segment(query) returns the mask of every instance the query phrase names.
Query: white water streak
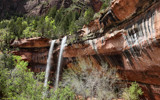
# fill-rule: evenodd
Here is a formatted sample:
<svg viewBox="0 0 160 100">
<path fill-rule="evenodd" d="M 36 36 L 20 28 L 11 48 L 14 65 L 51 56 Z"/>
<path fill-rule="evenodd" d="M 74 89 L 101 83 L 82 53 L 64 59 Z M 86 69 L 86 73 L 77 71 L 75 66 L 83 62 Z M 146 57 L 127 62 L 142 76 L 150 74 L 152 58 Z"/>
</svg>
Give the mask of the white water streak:
<svg viewBox="0 0 160 100">
<path fill-rule="evenodd" d="M 47 86 L 48 79 L 50 71 L 51 63 L 52 53 L 54 48 L 55 40 L 52 40 L 51 43 L 48 55 L 47 63 L 45 75 L 44 88 L 48 87 Z M 44 95 L 46 95 L 46 91 L 45 89 Z"/>
<path fill-rule="evenodd" d="M 60 66 L 61 68 L 62 56 L 64 48 L 66 45 L 65 43 L 67 39 L 66 35 L 62 40 L 61 45 L 59 56 L 58 60 L 57 71 L 56 78 L 55 87 L 55 91 L 58 87 L 59 80 L 60 70 L 61 69 Z"/>
</svg>

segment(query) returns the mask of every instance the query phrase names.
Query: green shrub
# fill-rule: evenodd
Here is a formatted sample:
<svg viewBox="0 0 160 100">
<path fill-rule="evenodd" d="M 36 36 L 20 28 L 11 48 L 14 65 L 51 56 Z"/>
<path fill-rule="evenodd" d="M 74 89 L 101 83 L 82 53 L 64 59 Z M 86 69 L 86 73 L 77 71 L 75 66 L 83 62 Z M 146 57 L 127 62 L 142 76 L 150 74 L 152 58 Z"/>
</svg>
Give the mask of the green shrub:
<svg viewBox="0 0 160 100">
<path fill-rule="evenodd" d="M 48 13 L 47 16 L 54 18 L 55 18 L 57 12 L 57 8 L 55 6 L 51 8 Z"/>
<path fill-rule="evenodd" d="M 86 19 L 86 24 L 88 24 L 93 18 L 94 12 L 92 8 L 89 8 L 85 11 L 84 16 L 85 21 Z"/>
<path fill-rule="evenodd" d="M 3 62 L 4 58 L 3 60 L 1 59 L 0 58 L 0 92 L 4 95 L 5 93 L 4 89 L 6 88 L 7 80 L 8 77 L 10 73 L 9 72 L 8 68 L 4 68 L 5 66 L 5 62 Z M 1 54 L 0 55 L 2 59 L 2 57 L 4 55 Z"/>
<path fill-rule="evenodd" d="M 78 29 L 82 28 L 82 26 L 89 23 L 93 18 L 94 12 L 92 8 L 88 8 L 84 13 L 82 11 L 81 15 L 78 20 L 75 21 L 75 25 L 77 26 L 77 30 Z"/>
<path fill-rule="evenodd" d="M 6 80 L 5 83 L 1 81 L 2 84 L 0 85 L 4 87 L 3 90 L 2 89 L 4 95 L 8 98 L 20 100 L 27 100 L 29 99 L 33 100 L 37 99 L 41 99 L 42 95 L 43 88 L 43 84 L 40 83 L 40 81 L 42 81 L 44 74 L 45 73 L 42 73 L 38 75 L 34 78 L 34 73 L 32 72 L 28 69 L 27 68 L 27 64 L 28 66 L 27 62 L 22 61 L 20 58 L 21 57 L 14 56 L 13 60 L 14 59 L 16 60 L 15 64 L 16 62 L 15 68 L 12 70 L 10 70 L 5 68 L 3 69 L 7 75 L 7 77 L 1 76 L 1 79 L 5 79 Z M 2 66 L 1 68 L 3 68 Z"/>
<path fill-rule="evenodd" d="M 9 28 L 10 33 L 13 35 L 14 35 L 15 38 L 19 39 L 24 37 L 23 34 L 23 30 L 25 30 L 25 29 L 28 25 L 28 23 L 21 17 L 19 17 L 15 19 L 12 19 L 8 26 Z"/>
<path fill-rule="evenodd" d="M 12 35 L 9 35 L 7 29 L 0 29 L 0 49 L 2 53 L 5 49 L 6 51 L 6 48 L 8 48 L 10 44 L 9 43 L 11 42 L 9 41 L 13 39 L 11 39 Z"/>
<path fill-rule="evenodd" d="M 45 90 L 48 89 L 48 85 L 44 90 L 43 84 L 44 78 L 44 72 L 40 73 L 39 73 L 36 75 L 27 68 L 28 63 L 21 60 L 21 57 L 17 56 L 12 56 L 12 64 L 16 67 L 13 69 L 14 68 L 10 69 L 9 67 L 4 67 L 7 65 L 12 65 L 10 64 L 9 64 L 11 60 L 3 60 L 3 55 L 0 55 L 1 60 L 0 61 L 0 92 L 4 94 L 2 95 L 5 96 L 1 99 L 8 99 L 25 100 L 42 100 L 43 95 L 44 91 Z M 52 89 L 48 91 L 48 96 L 43 98 L 45 100 L 75 100 L 75 95 L 74 93 L 69 86 L 65 86 L 67 87 L 61 87 L 54 91 Z"/>
<path fill-rule="evenodd" d="M 8 27 L 8 24 L 11 22 L 8 20 L 2 20 L 0 23 L 0 29 L 3 29 Z"/>
<path fill-rule="evenodd" d="M 133 82 L 129 88 L 126 88 L 123 94 L 123 98 L 126 100 L 140 100 L 139 97 L 139 96 L 143 94 L 143 93 L 140 87 L 139 86 L 136 82 Z"/>
<path fill-rule="evenodd" d="M 101 11 L 103 9 L 107 9 L 105 8 L 109 7 L 109 5 L 110 5 L 112 0 L 101 0 L 103 3 L 101 7 Z"/>
<path fill-rule="evenodd" d="M 49 92 L 51 93 L 51 97 L 50 95 L 49 100 L 75 100 L 76 95 L 75 94 L 71 89 L 69 86 L 64 86 L 66 87 L 61 87 L 54 91 L 55 92 Z M 51 91 L 53 91 L 52 88 Z"/>
</svg>

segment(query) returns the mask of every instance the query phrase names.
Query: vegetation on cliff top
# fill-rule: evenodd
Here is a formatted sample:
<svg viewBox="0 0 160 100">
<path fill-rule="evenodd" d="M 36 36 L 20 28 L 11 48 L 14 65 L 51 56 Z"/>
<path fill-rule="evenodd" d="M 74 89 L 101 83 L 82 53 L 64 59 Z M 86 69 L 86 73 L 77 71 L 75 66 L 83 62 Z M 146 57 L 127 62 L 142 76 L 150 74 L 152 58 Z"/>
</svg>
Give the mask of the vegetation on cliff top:
<svg viewBox="0 0 160 100">
<path fill-rule="evenodd" d="M 5 30 L 8 34 L 8 36 L 12 39 L 17 39 L 35 37 L 39 37 L 37 36 L 44 37 L 54 39 L 54 38 L 58 38 L 62 36 L 71 34 L 76 33 L 77 30 L 81 28 L 84 24 L 88 24 L 92 19 L 94 14 L 94 12 L 92 8 L 86 6 L 86 8 L 74 8 L 74 6 L 66 9 L 64 8 L 56 9 L 58 8 L 54 7 L 49 11 L 47 15 L 43 16 L 27 17 L 28 16 L 20 17 L 13 16 L 10 20 L 2 20 L 0 23 L 0 33 L 2 34 L 6 34 L 2 32 Z"/>
</svg>

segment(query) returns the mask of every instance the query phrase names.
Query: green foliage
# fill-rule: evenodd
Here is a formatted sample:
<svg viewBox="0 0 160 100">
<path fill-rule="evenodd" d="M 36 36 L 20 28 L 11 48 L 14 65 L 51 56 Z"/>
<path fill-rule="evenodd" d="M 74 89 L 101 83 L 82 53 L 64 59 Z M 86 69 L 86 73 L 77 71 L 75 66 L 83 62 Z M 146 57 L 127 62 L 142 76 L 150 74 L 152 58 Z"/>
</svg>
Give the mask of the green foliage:
<svg viewBox="0 0 160 100">
<path fill-rule="evenodd" d="M 49 11 L 47 15 L 50 17 L 55 18 L 57 12 L 57 8 L 56 7 L 52 7 Z"/>
<path fill-rule="evenodd" d="M 129 88 L 126 88 L 123 94 L 123 98 L 126 100 L 139 100 L 139 96 L 143 94 L 142 90 L 141 89 L 137 83 L 135 82 L 133 82 Z"/>
<path fill-rule="evenodd" d="M 84 14 L 84 18 L 87 22 L 85 23 L 87 24 L 92 20 L 94 13 L 93 9 L 92 8 L 88 8 L 85 12 Z"/>
<path fill-rule="evenodd" d="M 2 72 L 0 74 L 1 74 L 1 78 L 2 80 L 0 81 L 1 85 L 2 88 L 3 86 L 3 94 L 8 98 L 10 98 L 20 100 L 26 100 L 30 99 L 33 100 L 37 99 L 41 99 L 42 96 L 43 84 L 38 81 L 42 81 L 44 74 L 45 73 L 40 73 L 38 76 L 37 74 L 34 78 L 34 73 L 32 72 L 28 69 L 27 68 L 28 63 L 21 60 L 21 58 L 17 56 L 13 56 L 13 58 L 15 62 L 15 68 L 12 70 L 10 70 L 1 66 L 1 69 L 5 72 L 4 76 Z M 4 80 L 6 81 L 3 81 Z"/>
<path fill-rule="evenodd" d="M 57 34 L 63 35 L 67 34 L 71 34 L 71 33 L 75 32 L 76 29 L 73 24 L 74 24 L 74 21 L 78 19 L 76 18 L 80 16 L 78 15 L 77 11 L 69 11 L 69 12 L 63 8 L 62 8 L 58 10 L 56 15 L 55 18 L 55 25 L 57 26 L 56 31 L 57 32 L 59 33 Z"/>
<path fill-rule="evenodd" d="M 11 51 L 4 51 L 3 54 L 1 52 L 0 57 L 0 66 L 3 68 L 13 69 L 15 65 L 15 62 L 13 57 L 12 54 L 8 53 Z"/>
<path fill-rule="evenodd" d="M 74 8 L 66 8 L 68 9 L 60 8 L 59 10 L 55 10 L 55 8 L 52 8 L 54 9 L 50 11 L 53 11 L 53 15 L 51 12 L 47 15 L 50 16 L 54 15 L 53 18 L 55 17 L 55 23 L 54 27 L 55 25 L 54 31 L 52 31 L 53 33 L 51 34 L 55 33 L 57 34 L 53 34 L 57 37 L 64 35 L 71 34 L 75 33 L 78 29 L 82 28 L 83 25 L 86 24 L 92 20 L 94 12 L 92 8 L 91 8 L 86 9 L 86 11 L 81 11 L 81 13 L 72 6 Z M 56 11 L 56 16 L 55 14 Z"/>
<path fill-rule="evenodd" d="M 9 20 L 2 20 L 0 23 L 0 29 L 7 28 L 7 27 L 10 22 Z"/>
<path fill-rule="evenodd" d="M 50 95 L 50 100 L 75 100 L 75 96 L 76 97 L 74 92 L 73 92 L 69 86 L 67 86 L 59 88 L 53 92 L 50 93 L 53 93 L 51 97 Z M 53 90 L 52 89 L 52 91 L 53 91 Z"/>
<path fill-rule="evenodd" d="M 9 36 L 7 29 L 0 29 L 0 50 L 2 53 L 5 49 L 6 51 L 6 48 L 8 48 L 10 44 L 9 44 L 12 36 Z"/>
<path fill-rule="evenodd" d="M 37 37 L 42 35 L 36 30 L 36 29 L 38 25 L 38 18 L 34 17 L 36 18 L 29 18 L 31 17 L 27 18 L 24 20 L 28 23 L 27 27 L 23 30 L 23 37 L 28 38 L 33 37 Z"/>
<path fill-rule="evenodd" d="M 82 12 L 80 17 L 75 23 L 75 24 L 78 28 L 82 28 L 79 26 L 82 26 L 89 23 L 92 19 L 94 14 L 93 12 L 94 12 L 92 8 L 88 8 L 84 13 L 84 15 Z"/>
<path fill-rule="evenodd" d="M 10 22 L 9 20 L 4 20 L 0 22 L 0 51 L 2 52 L 7 49 L 9 49 L 10 43 L 13 39 L 14 37 L 14 36 L 10 34 L 8 27 L 8 26 Z"/>
<path fill-rule="evenodd" d="M 6 88 L 7 80 L 8 77 L 10 73 L 9 74 L 8 68 L 4 68 L 2 61 L 1 60 L 0 67 L 0 91 L 3 95 L 5 91 L 4 90 L 2 90 Z"/>
<path fill-rule="evenodd" d="M 2 20 L 0 23 L 0 30 L 1 30 L 5 29 L 10 40 L 17 39 L 35 37 L 39 36 L 41 37 L 45 37 L 54 39 L 62 36 L 75 33 L 78 29 L 83 28 L 81 27 L 85 24 L 87 24 L 92 20 L 94 12 L 93 9 L 87 6 L 82 2 L 78 1 L 74 1 L 72 5 L 68 8 L 63 8 L 62 6 L 59 10 L 55 7 L 51 8 L 46 16 L 34 17 L 14 17 L 9 20 Z M 4 32 L 3 34 L 5 34 Z"/>
<path fill-rule="evenodd" d="M 101 7 L 101 11 L 103 9 L 106 9 L 110 4 L 112 0 L 101 0 L 103 3 Z"/>
<path fill-rule="evenodd" d="M 39 22 L 38 20 L 38 23 L 37 28 L 36 28 L 39 33 L 41 33 L 41 36 L 51 38 L 55 38 L 55 31 L 56 27 L 55 24 L 55 20 L 51 18 L 50 19 L 47 15 L 46 17 L 41 17 Z"/>
<path fill-rule="evenodd" d="M 25 21 L 24 20 L 22 17 L 17 17 L 19 18 L 14 19 L 13 18 L 9 24 L 9 29 L 10 33 L 14 35 L 14 37 L 19 39 L 24 37 L 23 34 L 23 30 L 25 30 L 25 29 L 28 25 L 29 24 Z"/>
<path fill-rule="evenodd" d="M 44 91 L 45 90 L 48 89 L 48 85 L 44 90 L 43 84 L 44 78 L 44 72 L 40 73 L 39 73 L 36 75 L 27 68 L 28 64 L 28 63 L 21 60 L 21 57 L 17 56 L 12 56 L 11 55 L 12 63 L 15 67 L 13 70 L 13 68 L 5 67 L 11 65 L 11 60 L 4 60 L 4 55 L 1 54 L 0 65 L 0 91 L 3 95 L 3 99 L 7 99 L 26 100 L 41 100 L 43 95 Z M 57 98 L 60 100 L 75 100 L 75 95 L 73 91 L 72 91 L 70 87 L 66 86 L 67 87 L 62 87 L 53 92 L 53 90 L 48 91 L 49 96 L 42 99 L 46 100 L 57 100 Z"/>
<path fill-rule="evenodd" d="M 0 54 L 0 93 L 1 91 L 3 95 L 5 92 L 4 90 L 6 87 L 8 77 L 10 74 L 9 69 L 11 69 L 13 65 L 14 62 L 12 56 L 8 54 L 5 54 L 5 55 L 1 53 Z"/>
</svg>

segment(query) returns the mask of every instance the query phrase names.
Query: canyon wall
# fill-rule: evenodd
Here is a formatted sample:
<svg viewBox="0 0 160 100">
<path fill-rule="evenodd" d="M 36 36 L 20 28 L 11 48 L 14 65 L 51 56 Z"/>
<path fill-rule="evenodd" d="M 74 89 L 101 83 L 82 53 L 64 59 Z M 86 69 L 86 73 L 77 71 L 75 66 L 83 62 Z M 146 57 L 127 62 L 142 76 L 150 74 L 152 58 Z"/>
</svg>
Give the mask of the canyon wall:
<svg viewBox="0 0 160 100">
<path fill-rule="evenodd" d="M 80 31 L 81 33 L 79 37 L 82 38 L 87 36 L 91 34 L 97 35 L 92 39 L 88 38 L 82 41 L 78 41 L 74 43 L 69 44 L 65 49 L 63 54 L 64 60 L 63 66 L 66 67 L 76 66 L 75 62 L 80 59 L 86 62 L 91 62 L 93 66 L 99 68 L 102 66 L 102 62 L 108 63 L 108 66 L 117 68 L 119 76 L 123 82 L 130 84 L 132 82 L 136 81 L 141 86 L 144 93 L 144 97 L 141 97 L 145 100 L 160 100 L 160 47 L 159 43 L 160 37 L 160 4 L 159 0 L 113 0 L 113 1 L 110 7 L 106 12 L 102 14 L 100 18 L 95 20 L 90 23 L 91 25 L 86 26 Z M 20 51 L 15 51 L 14 53 L 21 56 L 24 60 L 29 61 L 30 65 L 35 72 L 42 71 L 45 70 L 45 64 L 46 64 L 49 45 L 50 40 L 41 38 L 32 38 L 29 40 L 28 38 L 27 40 L 15 41 L 12 45 L 20 48 Z M 59 48 L 60 40 L 56 41 L 55 49 L 53 52 L 53 63 L 52 70 L 54 74 L 54 69 L 56 69 L 56 65 Z M 36 67 L 41 69 L 37 71 Z"/>
</svg>

